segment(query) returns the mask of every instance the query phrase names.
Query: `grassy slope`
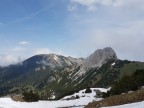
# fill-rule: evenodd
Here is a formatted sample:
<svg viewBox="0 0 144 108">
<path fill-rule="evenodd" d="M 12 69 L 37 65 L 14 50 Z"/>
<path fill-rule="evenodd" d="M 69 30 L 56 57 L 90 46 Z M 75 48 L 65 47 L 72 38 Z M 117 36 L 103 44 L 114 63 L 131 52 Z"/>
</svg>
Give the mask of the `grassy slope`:
<svg viewBox="0 0 144 108">
<path fill-rule="evenodd" d="M 21 76 L 14 80 L 9 83 L 5 84 L 6 87 L 6 85 L 8 86 L 13 84 L 18 85 L 15 87 L 18 87 L 30 85 L 36 87 L 36 89 L 40 92 L 44 90 L 48 92 L 51 90 L 52 90 L 57 93 L 63 95 L 67 94 L 72 93 L 75 91 L 83 89 L 89 86 L 90 87 L 106 87 L 112 85 L 115 81 L 119 80 L 119 78 L 125 74 L 130 74 L 134 72 L 135 70 L 140 69 L 144 69 L 144 63 L 140 62 L 135 62 L 116 60 L 118 61 L 110 61 L 108 62 L 98 69 L 96 68 L 91 69 L 84 75 L 80 77 L 76 80 L 73 79 L 75 79 L 74 75 L 79 71 L 80 67 L 75 68 L 72 72 L 67 72 L 62 69 L 57 70 L 57 72 L 53 72 L 49 70 L 44 70 L 40 72 L 28 71 L 25 75 Z M 58 76 L 55 81 L 48 83 L 47 81 L 49 78 L 49 76 Z M 113 66 L 111 65 L 113 62 L 117 63 Z M 60 82 L 57 81 L 61 78 Z M 72 73 L 71 75 L 69 74 Z M 69 76 L 70 78 L 67 77 Z"/>
<path fill-rule="evenodd" d="M 130 75 L 137 70 L 144 69 L 144 62 L 131 62 L 133 63 L 126 64 L 120 69 L 120 73 L 121 73 L 120 77 L 122 77 L 124 75 Z"/>
</svg>

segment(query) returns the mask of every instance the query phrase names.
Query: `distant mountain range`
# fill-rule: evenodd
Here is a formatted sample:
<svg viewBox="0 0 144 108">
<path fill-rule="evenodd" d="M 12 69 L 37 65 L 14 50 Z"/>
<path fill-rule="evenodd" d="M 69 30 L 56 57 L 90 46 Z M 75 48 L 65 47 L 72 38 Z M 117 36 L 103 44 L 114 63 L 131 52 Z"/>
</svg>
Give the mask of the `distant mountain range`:
<svg viewBox="0 0 144 108">
<path fill-rule="evenodd" d="M 11 65 L 6 67 L 0 67 L 0 95 L 5 95 L 13 93 L 22 93 L 24 90 L 31 89 L 38 91 L 41 96 L 42 99 L 49 99 L 47 98 L 52 96 L 51 95 L 55 94 L 57 99 L 62 97 L 63 96 L 77 91 L 78 90 L 83 89 L 87 87 L 107 87 L 111 86 L 114 82 L 120 79 L 123 75 L 128 74 L 128 75 L 134 72 L 135 70 L 140 69 L 144 69 L 144 63 L 142 62 L 138 62 L 118 59 L 116 54 L 114 50 L 112 48 L 108 47 L 106 48 L 97 50 L 87 58 L 80 58 L 66 57 L 61 55 L 51 54 L 43 54 L 34 56 L 30 58 L 29 58 L 21 63 L 15 65 Z"/>
</svg>

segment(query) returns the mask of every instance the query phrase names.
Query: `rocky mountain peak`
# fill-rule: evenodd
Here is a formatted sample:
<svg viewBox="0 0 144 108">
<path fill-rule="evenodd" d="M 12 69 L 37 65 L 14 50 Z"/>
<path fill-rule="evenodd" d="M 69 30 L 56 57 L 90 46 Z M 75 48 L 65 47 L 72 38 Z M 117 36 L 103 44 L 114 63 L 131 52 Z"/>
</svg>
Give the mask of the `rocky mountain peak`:
<svg viewBox="0 0 144 108">
<path fill-rule="evenodd" d="M 95 52 L 85 59 L 84 64 L 85 68 L 99 67 L 103 64 L 107 62 L 109 60 L 116 60 L 117 58 L 117 56 L 114 50 L 110 47 L 107 47 L 103 49 L 99 49 L 95 51 Z"/>
<path fill-rule="evenodd" d="M 28 66 L 34 65 L 37 66 L 42 66 L 40 65 L 45 66 L 47 66 L 53 68 L 51 69 L 56 68 L 60 68 L 70 66 L 76 65 L 80 62 L 82 61 L 80 60 L 75 58 L 71 58 L 71 59 L 67 57 L 61 56 L 63 55 L 51 54 L 39 54 L 41 55 L 36 55 L 32 57 L 31 57 L 23 62 L 23 64 L 27 65 Z"/>
</svg>

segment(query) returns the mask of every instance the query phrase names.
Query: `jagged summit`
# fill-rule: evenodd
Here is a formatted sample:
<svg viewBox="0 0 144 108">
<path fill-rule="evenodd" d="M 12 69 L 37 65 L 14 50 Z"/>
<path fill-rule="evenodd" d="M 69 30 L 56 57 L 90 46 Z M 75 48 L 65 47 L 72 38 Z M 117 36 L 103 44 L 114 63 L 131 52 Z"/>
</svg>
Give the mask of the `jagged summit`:
<svg viewBox="0 0 144 108">
<path fill-rule="evenodd" d="M 109 60 L 113 59 L 116 60 L 117 58 L 117 56 L 114 50 L 110 47 L 107 47 L 103 49 L 99 49 L 95 51 L 95 52 L 85 59 L 84 64 L 85 67 L 88 68 L 95 67 L 99 67 L 105 63 Z"/>
<path fill-rule="evenodd" d="M 26 63 L 32 64 L 37 63 L 35 64 L 40 64 L 52 67 L 53 68 L 58 67 L 62 67 L 76 65 L 83 65 L 85 69 L 83 70 L 88 69 L 92 67 L 99 67 L 105 63 L 109 60 L 113 59 L 116 60 L 117 58 L 115 51 L 110 47 L 107 47 L 103 49 L 99 49 L 97 50 L 92 54 L 88 57 L 83 59 L 70 57 L 66 57 L 61 55 L 53 54 L 44 54 L 36 55 L 24 61 L 24 65 L 25 63 L 28 64 Z"/>
</svg>

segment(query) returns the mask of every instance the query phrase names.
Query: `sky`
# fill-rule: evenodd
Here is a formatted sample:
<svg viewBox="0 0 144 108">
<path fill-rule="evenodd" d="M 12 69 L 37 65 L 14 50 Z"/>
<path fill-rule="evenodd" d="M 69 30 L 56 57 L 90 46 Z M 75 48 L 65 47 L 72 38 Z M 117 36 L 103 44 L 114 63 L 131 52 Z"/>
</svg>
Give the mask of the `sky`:
<svg viewBox="0 0 144 108">
<path fill-rule="evenodd" d="M 144 40 L 144 0 L 0 0 L 0 57 L 0 65 L 4 66 L 21 61 L 27 58 L 37 54 L 44 54 L 55 53 L 60 55 L 76 57 L 87 57 L 97 49 L 102 49 L 106 47 L 112 47 L 117 54 L 118 58 L 139 61 L 144 61 L 144 52 L 143 48 Z"/>
</svg>

